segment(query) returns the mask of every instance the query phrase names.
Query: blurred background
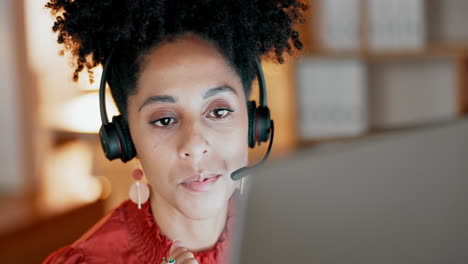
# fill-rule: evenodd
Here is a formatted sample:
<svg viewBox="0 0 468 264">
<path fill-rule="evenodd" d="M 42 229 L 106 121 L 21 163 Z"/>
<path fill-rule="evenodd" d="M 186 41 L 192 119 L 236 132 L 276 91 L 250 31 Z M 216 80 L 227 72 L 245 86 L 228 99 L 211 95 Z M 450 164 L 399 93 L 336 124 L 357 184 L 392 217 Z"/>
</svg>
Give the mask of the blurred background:
<svg viewBox="0 0 468 264">
<path fill-rule="evenodd" d="M 276 127 L 272 159 L 287 157 L 304 148 L 314 148 L 332 143 L 355 140 L 376 135 L 434 126 L 463 119 L 468 111 L 468 15 L 468 0 L 319 0 L 310 1 L 305 23 L 299 28 L 304 44 L 303 51 L 288 59 L 284 65 L 267 62 L 263 63 L 268 91 L 268 102 Z M 0 0 L 0 7 L 0 124 L 0 258 L 3 263 L 38 263 L 54 250 L 73 241 L 108 211 L 127 198 L 129 186 L 132 182 L 131 170 L 137 166 L 136 162 L 107 161 L 102 152 L 97 133 L 100 126 L 98 99 L 98 86 L 101 68 L 94 69 L 96 82 L 90 85 L 87 73 L 81 74 L 79 82 L 72 82 L 72 70 L 70 55 L 60 56 L 60 49 L 51 30 L 54 19 L 44 7 L 46 0 Z M 258 160 L 265 151 L 266 145 L 252 151 L 252 161 Z M 117 113 L 109 94 L 108 115 Z"/>
</svg>

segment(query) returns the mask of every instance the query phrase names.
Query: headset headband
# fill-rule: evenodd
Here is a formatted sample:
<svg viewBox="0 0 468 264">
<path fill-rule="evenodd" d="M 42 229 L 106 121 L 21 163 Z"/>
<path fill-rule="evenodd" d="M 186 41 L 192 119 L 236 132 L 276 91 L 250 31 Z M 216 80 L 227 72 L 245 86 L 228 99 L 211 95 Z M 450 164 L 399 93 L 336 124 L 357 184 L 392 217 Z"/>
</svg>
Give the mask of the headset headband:
<svg viewBox="0 0 468 264">
<path fill-rule="evenodd" d="M 107 125 L 109 123 L 106 109 L 105 104 L 105 89 L 107 78 L 107 73 L 111 59 L 113 54 L 113 50 L 112 50 L 107 58 L 103 67 L 103 71 L 100 82 L 100 88 L 99 92 L 100 96 L 99 96 L 101 120 L 103 125 Z"/>
</svg>

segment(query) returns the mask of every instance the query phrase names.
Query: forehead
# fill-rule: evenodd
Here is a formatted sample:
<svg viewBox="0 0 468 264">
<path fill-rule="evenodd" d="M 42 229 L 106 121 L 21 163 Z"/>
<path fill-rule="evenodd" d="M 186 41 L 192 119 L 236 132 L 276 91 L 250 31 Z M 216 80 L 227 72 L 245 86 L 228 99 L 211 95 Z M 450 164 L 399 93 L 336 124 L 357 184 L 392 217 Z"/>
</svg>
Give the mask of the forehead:
<svg viewBox="0 0 468 264">
<path fill-rule="evenodd" d="M 195 35 L 186 35 L 160 45 L 155 48 L 144 58 L 140 77 L 137 83 L 137 93 L 145 94 L 150 93 L 176 93 L 180 91 L 188 93 L 202 89 L 210 88 L 222 85 L 229 85 L 238 90 L 239 94 L 243 93 L 241 82 L 239 77 L 214 45 L 207 41 Z"/>
</svg>

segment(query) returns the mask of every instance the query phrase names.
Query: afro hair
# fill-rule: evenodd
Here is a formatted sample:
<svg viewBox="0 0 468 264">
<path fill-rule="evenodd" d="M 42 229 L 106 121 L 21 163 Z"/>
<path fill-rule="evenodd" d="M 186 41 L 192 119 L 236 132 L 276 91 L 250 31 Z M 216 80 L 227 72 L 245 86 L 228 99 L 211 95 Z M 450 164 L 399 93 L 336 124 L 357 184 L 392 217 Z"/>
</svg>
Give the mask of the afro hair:
<svg viewBox="0 0 468 264">
<path fill-rule="evenodd" d="M 265 55 L 280 63 L 284 62 L 283 53 L 292 54 L 293 48 L 301 49 L 302 45 L 299 39 L 299 33 L 293 28 L 294 24 L 303 22 L 302 12 L 308 7 L 301 0 L 222 0 L 97 0 L 50 0 L 46 5 L 55 17 L 55 21 L 52 30 L 58 34 L 57 42 L 63 45 L 65 50 L 71 52 L 75 59 L 75 69 L 73 77 L 76 82 L 81 71 L 86 68 L 92 80 L 92 68 L 104 62 L 112 49 L 114 51 L 108 79 L 113 97 L 122 115 L 126 118 L 127 97 L 135 91 L 135 85 L 141 71 L 143 57 L 158 43 L 191 31 L 214 44 L 241 78 L 246 95 L 250 94 L 251 85 L 255 75 L 254 67 L 255 59 Z"/>
</svg>

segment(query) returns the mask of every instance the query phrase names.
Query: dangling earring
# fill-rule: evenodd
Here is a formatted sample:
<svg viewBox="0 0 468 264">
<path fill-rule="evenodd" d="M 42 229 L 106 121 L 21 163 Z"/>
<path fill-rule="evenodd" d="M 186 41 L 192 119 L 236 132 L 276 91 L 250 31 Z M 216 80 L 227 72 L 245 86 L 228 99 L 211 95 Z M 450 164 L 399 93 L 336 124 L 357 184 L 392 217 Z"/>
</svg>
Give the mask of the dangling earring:
<svg viewBox="0 0 468 264">
<path fill-rule="evenodd" d="M 138 168 L 133 171 L 133 175 L 132 175 L 135 180 L 135 181 L 131 186 L 129 192 L 129 196 L 131 200 L 132 201 L 138 205 L 138 209 L 141 209 L 141 204 L 146 203 L 148 200 L 150 195 L 150 191 L 148 186 L 147 184 L 140 181 L 143 177 L 143 171 Z"/>
<path fill-rule="evenodd" d="M 240 187 L 240 195 L 242 195 L 244 190 L 244 181 L 245 177 L 244 176 L 241 180 Z"/>
</svg>

